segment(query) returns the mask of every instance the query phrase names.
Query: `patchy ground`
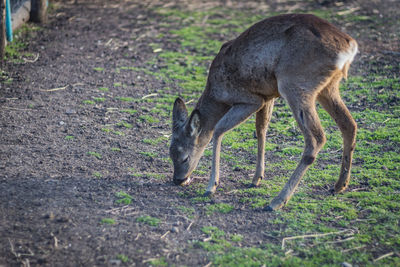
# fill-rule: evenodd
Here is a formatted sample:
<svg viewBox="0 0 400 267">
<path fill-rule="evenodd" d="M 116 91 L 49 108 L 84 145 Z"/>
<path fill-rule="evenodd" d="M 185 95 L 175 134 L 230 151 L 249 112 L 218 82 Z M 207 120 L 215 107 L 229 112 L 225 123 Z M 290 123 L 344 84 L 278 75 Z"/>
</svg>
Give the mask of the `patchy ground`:
<svg viewBox="0 0 400 267">
<path fill-rule="evenodd" d="M 53 266 L 102 265 L 202 266 L 206 265 L 303 266 L 339 265 L 344 262 L 354 265 L 400 265 L 400 213 L 400 135 L 399 83 L 400 63 L 400 2 L 391 0 L 371 1 L 275 1 L 238 3 L 234 2 L 163 2 L 145 1 L 94 1 L 54 2 L 47 26 L 28 25 L 18 33 L 16 44 L 8 47 L 7 62 L 1 73 L 0 112 L 0 266 L 36 265 Z M 360 128 L 350 188 L 345 194 L 331 196 L 328 191 L 338 177 L 341 152 L 341 138 L 334 123 L 323 110 L 318 110 L 328 137 L 328 142 L 287 207 L 275 213 L 264 212 L 261 208 L 277 194 L 294 169 L 302 151 L 302 137 L 285 103 L 278 99 L 267 136 L 266 179 L 259 188 L 247 188 L 255 168 L 256 152 L 253 118 L 227 135 L 223 143 L 221 187 L 212 199 L 202 197 L 210 170 L 211 150 L 207 149 L 195 175 L 195 181 L 186 188 L 174 186 L 171 181 L 172 169 L 168 156 L 168 140 L 170 132 L 170 111 L 175 97 L 179 95 L 194 104 L 204 87 L 208 66 L 222 44 L 262 18 L 284 12 L 311 12 L 333 22 L 360 42 L 360 52 L 350 70 L 351 77 L 342 87 L 342 94 Z"/>
</svg>

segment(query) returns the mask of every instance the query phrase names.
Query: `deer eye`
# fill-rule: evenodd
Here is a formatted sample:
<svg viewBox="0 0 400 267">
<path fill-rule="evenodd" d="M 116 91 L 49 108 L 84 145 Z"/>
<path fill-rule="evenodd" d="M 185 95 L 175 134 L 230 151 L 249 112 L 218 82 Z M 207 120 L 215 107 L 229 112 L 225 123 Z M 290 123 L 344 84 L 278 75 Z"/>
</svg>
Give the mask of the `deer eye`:
<svg viewBox="0 0 400 267">
<path fill-rule="evenodd" d="M 187 163 L 189 161 L 189 157 L 187 157 L 181 162 L 183 163 Z"/>
</svg>

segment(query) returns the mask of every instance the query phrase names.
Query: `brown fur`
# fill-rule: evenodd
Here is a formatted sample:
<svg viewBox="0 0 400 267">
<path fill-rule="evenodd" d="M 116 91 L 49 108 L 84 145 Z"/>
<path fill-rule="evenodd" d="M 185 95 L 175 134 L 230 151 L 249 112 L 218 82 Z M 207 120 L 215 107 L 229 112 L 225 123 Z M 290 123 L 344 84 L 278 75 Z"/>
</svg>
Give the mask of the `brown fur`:
<svg viewBox="0 0 400 267">
<path fill-rule="evenodd" d="M 206 194 L 214 193 L 219 183 L 219 168 L 221 141 L 224 134 L 246 120 L 251 114 L 256 113 L 256 130 L 258 141 L 257 166 L 253 181 L 255 187 L 264 176 L 264 153 L 265 137 L 275 98 L 281 96 L 287 101 L 304 135 L 305 147 L 302 158 L 293 174 L 283 189 L 266 209 L 275 210 L 285 205 L 292 195 L 307 169 L 314 161 L 318 153 L 325 143 L 326 139 L 316 111 L 315 103 L 317 99 L 337 123 L 343 135 L 344 145 L 340 177 L 335 186 L 335 192 L 342 192 L 349 183 L 352 155 L 355 145 L 355 139 L 357 126 L 339 95 L 339 83 L 342 78 L 347 76 L 348 69 L 357 50 L 356 41 L 326 21 L 312 15 L 298 14 L 290 14 L 273 17 L 257 23 L 244 32 L 237 38 L 224 44 L 211 65 L 206 87 L 191 116 L 187 116 L 187 111 L 183 101 L 178 98 L 174 104 L 173 117 L 174 123 L 170 152 L 174 167 L 174 181 L 178 184 L 187 182 L 190 175 L 197 165 L 206 145 L 213 139 L 213 160 L 211 176 Z"/>
</svg>

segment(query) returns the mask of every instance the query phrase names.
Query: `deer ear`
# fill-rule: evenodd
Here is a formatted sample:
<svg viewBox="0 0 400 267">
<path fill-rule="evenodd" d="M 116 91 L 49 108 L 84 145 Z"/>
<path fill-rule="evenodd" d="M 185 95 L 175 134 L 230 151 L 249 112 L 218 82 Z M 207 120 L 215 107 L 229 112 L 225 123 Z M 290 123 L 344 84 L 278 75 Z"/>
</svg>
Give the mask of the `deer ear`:
<svg viewBox="0 0 400 267">
<path fill-rule="evenodd" d="M 177 98 L 174 103 L 173 110 L 172 114 L 173 128 L 175 128 L 180 125 L 187 119 L 188 113 L 186 106 L 184 102 L 181 98 Z"/>
<path fill-rule="evenodd" d="M 193 111 L 190 117 L 187 127 L 187 131 L 190 136 L 197 136 L 200 134 L 201 130 L 200 115 L 200 113 L 197 109 Z"/>
</svg>

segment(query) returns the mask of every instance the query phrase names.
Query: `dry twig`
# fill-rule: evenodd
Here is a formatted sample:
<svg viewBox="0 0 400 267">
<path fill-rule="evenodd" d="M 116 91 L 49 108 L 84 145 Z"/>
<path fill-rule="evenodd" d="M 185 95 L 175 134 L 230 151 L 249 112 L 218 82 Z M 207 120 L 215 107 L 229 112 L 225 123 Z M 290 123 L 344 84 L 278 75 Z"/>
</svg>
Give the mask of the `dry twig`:
<svg viewBox="0 0 400 267">
<path fill-rule="evenodd" d="M 324 233 L 320 234 L 316 234 L 302 235 L 298 236 L 286 237 L 282 239 L 282 244 L 281 248 L 284 249 L 285 247 L 285 242 L 289 240 L 300 239 L 310 238 L 314 238 L 326 236 L 331 235 L 336 235 L 347 232 L 352 232 L 354 231 L 350 229 L 347 229 L 343 230 L 335 232 Z"/>
<path fill-rule="evenodd" d="M 40 91 L 45 92 L 51 92 L 55 91 L 64 90 L 68 88 L 69 86 L 69 84 L 65 85 L 67 86 L 57 88 L 49 89 L 39 89 Z"/>
<path fill-rule="evenodd" d="M 151 94 L 146 95 L 141 98 L 142 100 L 153 96 L 157 96 L 159 94 L 155 93 L 151 93 Z"/>
<path fill-rule="evenodd" d="M 361 246 L 356 247 L 343 250 L 340 252 L 344 253 L 354 250 L 362 249 L 363 248 L 367 246 L 363 245 Z"/>
<path fill-rule="evenodd" d="M 10 239 L 8 237 L 8 240 L 10 244 L 11 249 L 11 253 L 17 258 L 19 258 L 19 255 L 15 252 L 14 247 Z"/>
<path fill-rule="evenodd" d="M 373 260 L 373 262 L 376 262 L 385 258 L 388 257 L 392 256 L 394 253 L 395 252 L 389 252 L 389 253 L 382 255 L 379 257 Z"/>
<path fill-rule="evenodd" d="M 348 15 L 354 12 L 359 10 L 360 8 L 361 7 L 356 7 L 354 8 L 349 9 L 342 11 L 341 11 L 337 13 L 339 16 Z"/>
<path fill-rule="evenodd" d="M 186 229 L 186 231 L 189 231 L 194 222 L 193 220 L 188 226 Z"/>
<path fill-rule="evenodd" d="M 169 229 L 167 232 L 160 237 L 160 239 L 164 239 L 170 232 Z"/>
<path fill-rule="evenodd" d="M 24 63 L 33 63 L 37 61 L 39 57 L 39 53 L 37 53 L 35 57 L 32 59 L 28 59 L 24 58 L 23 61 L 24 59 Z"/>
<path fill-rule="evenodd" d="M 15 110 L 20 111 L 24 111 L 33 110 L 31 109 L 25 109 L 15 108 L 11 107 L 3 106 L 4 109 Z"/>
<path fill-rule="evenodd" d="M 139 232 L 135 239 L 136 242 L 142 234 L 140 233 Z"/>
</svg>

